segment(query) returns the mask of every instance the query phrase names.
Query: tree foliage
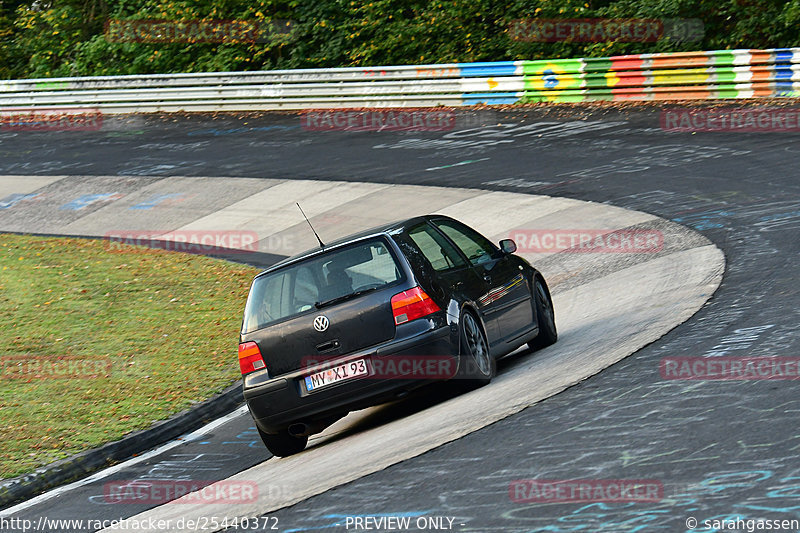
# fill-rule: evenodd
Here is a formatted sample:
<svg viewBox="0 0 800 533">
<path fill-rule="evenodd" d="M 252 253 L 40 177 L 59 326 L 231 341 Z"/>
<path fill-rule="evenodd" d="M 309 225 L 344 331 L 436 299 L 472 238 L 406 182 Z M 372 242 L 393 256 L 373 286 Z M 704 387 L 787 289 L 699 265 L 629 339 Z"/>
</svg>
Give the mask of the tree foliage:
<svg viewBox="0 0 800 533">
<path fill-rule="evenodd" d="M 225 71 L 350 66 L 367 66 L 603 56 L 636 53 L 741 48 L 800 47 L 800 0 L 441 0 L 374 0 L 370 1 L 328 0 L 218 0 L 212 4 L 186 0 L 0 0 L 0 75 L 1 79 L 181 72 Z M 581 18 L 700 19 L 705 30 L 702 38 L 691 40 L 662 39 L 656 42 L 531 42 L 512 38 L 511 23 L 520 19 L 577 19 Z M 265 32 L 259 40 L 227 42 L 121 42 L 109 38 L 105 28 L 109 20 L 143 20 L 167 21 L 254 20 L 265 26 L 283 20 L 291 20 L 290 33 Z"/>
</svg>

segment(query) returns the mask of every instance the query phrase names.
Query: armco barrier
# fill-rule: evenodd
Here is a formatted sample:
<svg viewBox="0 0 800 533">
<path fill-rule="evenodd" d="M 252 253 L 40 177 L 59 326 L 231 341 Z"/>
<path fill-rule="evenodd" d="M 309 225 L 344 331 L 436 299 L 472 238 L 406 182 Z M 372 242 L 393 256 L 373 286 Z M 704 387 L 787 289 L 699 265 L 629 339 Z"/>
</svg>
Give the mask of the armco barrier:
<svg viewBox="0 0 800 533">
<path fill-rule="evenodd" d="M 601 58 L 592 58 L 356 68 L 306 69 L 275 71 L 89 77 L 0 81 L 0 110 L 6 113 L 41 108 L 89 108 L 107 113 L 194 111 L 236 111 L 323 108 L 460 106 L 480 104 L 506 104 L 530 102 L 560 102 L 711 99 L 773 97 L 800 97 L 800 48 L 758 50 L 754 49 L 630 55 Z"/>
</svg>

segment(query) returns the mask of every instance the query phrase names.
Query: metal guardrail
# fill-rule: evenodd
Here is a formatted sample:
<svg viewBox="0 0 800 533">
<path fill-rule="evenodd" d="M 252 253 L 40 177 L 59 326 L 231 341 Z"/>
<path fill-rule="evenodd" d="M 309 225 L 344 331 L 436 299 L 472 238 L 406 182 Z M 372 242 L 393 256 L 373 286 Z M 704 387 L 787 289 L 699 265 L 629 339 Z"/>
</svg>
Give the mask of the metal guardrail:
<svg viewBox="0 0 800 533">
<path fill-rule="evenodd" d="M 493 105 L 532 102 L 572 102 L 638 100 L 674 100 L 774 97 L 800 97 L 800 48 L 759 50 L 735 50 L 629 55 L 616 57 L 355 68 L 309 69 L 243 72 L 84 77 L 0 81 L 0 111 L 16 112 L 34 109 L 88 108 L 108 113 L 199 111 L 234 111 L 327 108 L 461 106 L 481 104 Z"/>
</svg>

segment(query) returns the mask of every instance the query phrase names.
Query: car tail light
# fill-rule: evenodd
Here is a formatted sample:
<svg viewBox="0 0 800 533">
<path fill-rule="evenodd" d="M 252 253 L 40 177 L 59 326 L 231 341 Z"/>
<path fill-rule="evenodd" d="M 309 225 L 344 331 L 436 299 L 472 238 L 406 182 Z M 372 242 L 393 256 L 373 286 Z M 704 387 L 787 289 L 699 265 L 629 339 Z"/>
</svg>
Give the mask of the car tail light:
<svg viewBox="0 0 800 533">
<path fill-rule="evenodd" d="M 397 294 L 392 297 L 391 302 L 395 324 L 397 325 L 417 319 L 431 314 L 441 310 L 439 306 L 418 286 Z"/>
<path fill-rule="evenodd" d="M 240 368 L 241 372 L 243 375 L 253 371 L 265 368 L 266 366 L 258 346 L 255 342 L 247 342 L 239 344 L 238 353 Z"/>
</svg>

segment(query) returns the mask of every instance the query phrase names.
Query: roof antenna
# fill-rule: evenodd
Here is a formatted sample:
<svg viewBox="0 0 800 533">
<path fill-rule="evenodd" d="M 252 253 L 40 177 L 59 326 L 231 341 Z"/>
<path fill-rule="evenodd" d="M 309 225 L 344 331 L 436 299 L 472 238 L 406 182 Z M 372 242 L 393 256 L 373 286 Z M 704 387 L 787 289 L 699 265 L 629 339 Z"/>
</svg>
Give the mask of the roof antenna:
<svg viewBox="0 0 800 533">
<path fill-rule="evenodd" d="M 296 202 L 296 204 L 300 210 L 311 229 L 317 239 L 319 243 L 321 248 L 324 249 L 325 245 L 324 244 L 317 233 L 314 229 L 309 220 L 303 211 L 298 202 Z"/>
</svg>

